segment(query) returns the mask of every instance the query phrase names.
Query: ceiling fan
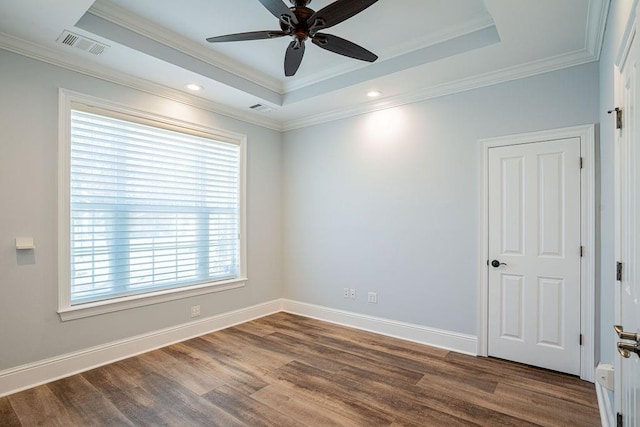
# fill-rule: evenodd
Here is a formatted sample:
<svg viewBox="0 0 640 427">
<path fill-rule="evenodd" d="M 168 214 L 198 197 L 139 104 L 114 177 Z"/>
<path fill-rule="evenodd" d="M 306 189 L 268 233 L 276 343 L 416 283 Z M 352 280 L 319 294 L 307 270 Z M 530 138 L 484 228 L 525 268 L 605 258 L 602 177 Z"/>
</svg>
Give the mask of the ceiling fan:
<svg viewBox="0 0 640 427">
<path fill-rule="evenodd" d="M 317 12 L 307 7 L 311 0 L 289 0 L 294 6 L 289 8 L 282 0 L 259 0 L 262 5 L 278 18 L 281 30 L 249 32 L 212 37 L 205 39 L 211 43 L 221 42 L 242 41 L 277 38 L 286 36 L 290 36 L 293 40 L 289 45 L 285 54 L 284 66 L 285 76 L 291 76 L 295 75 L 301 64 L 305 50 L 305 42 L 308 38 L 316 45 L 331 52 L 364 61 L 373 62 L 378 59 L 377 55 L 354 43 L 334 35 L 318 32 L 338 24 L 352 17 L 377 2 L 379 0 L 338 0 L 321 9 Z"/>
</svg>

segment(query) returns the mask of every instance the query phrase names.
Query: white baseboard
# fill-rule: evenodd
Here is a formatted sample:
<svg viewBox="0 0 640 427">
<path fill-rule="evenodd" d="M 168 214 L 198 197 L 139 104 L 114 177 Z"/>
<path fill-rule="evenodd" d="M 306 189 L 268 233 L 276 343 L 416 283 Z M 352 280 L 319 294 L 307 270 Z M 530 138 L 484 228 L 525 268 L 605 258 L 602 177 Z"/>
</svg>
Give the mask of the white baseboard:
<svg viewBox="0 0 640 427">
<path fill-rule="evenodd" d="M 436 329 L 414 324 L 361 314 L 305 303 L 284 299 L 282 299 L 282 311 L 355 328 L 401 339 L 476 356 L 477 337 L 469 335 Z"/>
<path fill-rule="evenodd" d="M 608 390 L 602 386 L 597 380 L 595 383 L 597 398 L 599 409 L 602 427 L 612 427 L 616 425 L 611 399 L 610 399 Z"/>
<path fill-rule="evenodd" d="M 172 327 L 59 356 L 5 370 L 0 372 L 0 397 L 85 371 L 139 354 L 209 333 L 272 314 L 281 311 L 281 299 L 257 305 Z"/>
<path fill-rule="evenodd" d="M 410 341 L 472 355 L 476 354 L 476 337 L 412 324 L 284 299 L 279 299 L 261 304 L 137 336 L 93 347 L 9 369 L 0 372 L 0 397 L 76 374 L 146 352 L 272 314 L 283 311 Z"/>
</svg>

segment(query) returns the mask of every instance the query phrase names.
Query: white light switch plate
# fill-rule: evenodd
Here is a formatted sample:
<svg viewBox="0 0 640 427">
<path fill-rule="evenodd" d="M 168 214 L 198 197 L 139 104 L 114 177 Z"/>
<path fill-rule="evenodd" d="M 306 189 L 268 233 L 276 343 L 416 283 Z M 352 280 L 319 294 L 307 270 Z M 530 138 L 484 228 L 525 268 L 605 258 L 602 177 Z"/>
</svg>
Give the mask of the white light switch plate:
<svg viewBox="0 0 640 427">
<path fill-rule="evenodd" d="M 32 237 L 16 237 L 15 242 L 17 251 L 18 250 L 23 250 L 34 249 L 35 247 L 34 238 Z"/>
</svg>

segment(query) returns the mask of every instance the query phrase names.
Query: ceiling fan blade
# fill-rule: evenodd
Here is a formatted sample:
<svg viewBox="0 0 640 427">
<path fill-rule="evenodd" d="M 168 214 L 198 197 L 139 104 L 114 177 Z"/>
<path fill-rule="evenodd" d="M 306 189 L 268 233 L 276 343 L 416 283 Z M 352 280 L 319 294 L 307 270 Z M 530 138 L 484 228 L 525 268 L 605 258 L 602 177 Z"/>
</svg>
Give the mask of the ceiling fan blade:
<svg viewBox="0 0 640 427">
<path fill-rule="evenodd" d="M 293 13 L 286 5 L 282 0 L 259 0 L 262 5 L 271 12 L 274 16 L 280 20 L 283 20 L 282 16 L 284 15 L 289 17 L 288 19 L 294 24 L 298 23 L 296 16 Z M 286 18 L 284 21 L 286 22 Z"/>
<path fill-rule="evenodd" d="M 304 54 L 305 50 L 305 46 L 304 42 L 300 42 L 293 40 L 289 45 L 286 51 L 285 58 L 284 67 L 285 71 L 285 75 L 289 77 L 295 75 L 301 64 Z"/>
<path fill-rule="evenodd" d="M 211 43 L 220 42 L 244 41 L 277 38 L 287 35 L 288 34 L 282 31 L 277 31 L 260 31 L 232 34 L 213 37 L 207 38 L 206 40 Z"/>
<path fill-rule="evenodd" d="M 378 1 L 379 0 L 338 0 L 315 12 L 307 21 L 310 27 L 317 30 L 331 27 L 361 12 Z"/>
<path fill-rule="evenodd" d="M 321 33 L 317 33 L 312 40 L 314 44 L 322 48 L 335 53 L 356 59 L 371 62 L 378 60 L 378 56 L 364 48 L 354 43 L 334 35 Z"/>
</svg>

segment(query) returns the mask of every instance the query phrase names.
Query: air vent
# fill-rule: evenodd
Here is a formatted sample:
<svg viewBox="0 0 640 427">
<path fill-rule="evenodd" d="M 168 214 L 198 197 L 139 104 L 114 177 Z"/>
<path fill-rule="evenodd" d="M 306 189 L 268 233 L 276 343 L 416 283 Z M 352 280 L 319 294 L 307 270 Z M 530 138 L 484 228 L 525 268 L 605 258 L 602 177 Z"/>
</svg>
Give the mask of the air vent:
<svg viewBox="0 0 640 427">
<path fill-rule="evenodd" d="M 73 33 L 66 30 L 58 37 L 57 42 L 68 46 L 77 48 L 83 51 L 90 53 L 94 55 L 102 55 L 109 46 L 104 44 L 80 35 Z"/>
<path fill-rule="evenodd" d="M 274 110 L 274 109 L 268 106 L 261 104 L 256 104 L 249 107 L 249 108 L 255 111 L 262 112 L 269 112 Z"/>
</svg>

